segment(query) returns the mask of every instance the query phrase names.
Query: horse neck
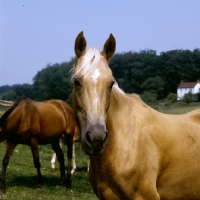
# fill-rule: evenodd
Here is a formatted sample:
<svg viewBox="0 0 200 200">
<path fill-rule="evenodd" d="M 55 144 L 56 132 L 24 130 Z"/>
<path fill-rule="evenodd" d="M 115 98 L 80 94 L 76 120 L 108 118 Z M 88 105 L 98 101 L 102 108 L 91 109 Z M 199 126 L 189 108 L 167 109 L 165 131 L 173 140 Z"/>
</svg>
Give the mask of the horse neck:
<svg viewBox="0 0 200 200">
<path fill-rule="evenodd" d="M 144 115 L 148 115 L 151 111 L 152 109 L 142 101 L 138 95 L 134 94 L 126 94 L 117 87 L 114 87 L 111 96 L 110 107 L 109 107 L 107 115 L 107 127 L 109 135 L 113 142 L 114 142 L 115 139 L 119 140 L 127 134 L 132 134 L 130 130 L 134 130 L 135 126 L 136 120 L 140 120 Z M 124 129 L 123 130 L 125 131 L 118 131 L 120 130 Z"/>
<path fill-rule="evenodd" d="M 134 111 L 140 109 L 143 107 L 148 107 L 140 98 L 138 95 L 134 94 L 127 94 L 122 91 L 118 86 L 114 86 L 112 91 L 110 105 L 110 107 L 108 111 L 108 118 L 113 118 L 111 119 L 116 120 L 115 115 L 120 117 L 121 118 L 124 116 L 122 115 L 129 116 L 133 115 L 133 113 L 137 113 Z"/>
</svg>

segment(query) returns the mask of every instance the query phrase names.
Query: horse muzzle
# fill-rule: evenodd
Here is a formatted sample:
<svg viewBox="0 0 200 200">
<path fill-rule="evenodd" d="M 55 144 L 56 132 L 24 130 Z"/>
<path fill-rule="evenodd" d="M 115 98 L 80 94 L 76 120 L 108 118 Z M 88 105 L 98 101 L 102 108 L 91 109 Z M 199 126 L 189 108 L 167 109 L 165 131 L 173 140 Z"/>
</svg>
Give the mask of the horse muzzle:
<svg viewBox="0 0 200 200">
<path fill-rule="evenodd" d="M 83 146 L 86 153 L 86 154 L 91 155 L 98 155 L 102 153 L 108 141 L 108 133 L 106 129 L 105 129 L 103 125 L 97 125 L 90 127 L 86 132 L 85 136 L 85 140 L 83 142 Z"/>
</svg>

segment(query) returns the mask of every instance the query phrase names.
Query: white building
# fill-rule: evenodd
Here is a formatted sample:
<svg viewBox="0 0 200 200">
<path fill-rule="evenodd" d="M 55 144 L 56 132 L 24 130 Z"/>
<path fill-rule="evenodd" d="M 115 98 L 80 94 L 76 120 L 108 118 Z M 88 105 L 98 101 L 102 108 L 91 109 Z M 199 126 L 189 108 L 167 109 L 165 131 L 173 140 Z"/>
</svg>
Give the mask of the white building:
<svg viewBox="0 0 200 200">
<path fill-rule="evenodd" d="M 193 94 L 195 94 L 200 93 L 200 82 L 199 80 L 196 82 L 185 82 L 181 81 L 180 85 L 178 86 L 177 91 L 178 100 L 179 100 L 183 99 L 184 95 L 190 92 Z"/>
</svg>

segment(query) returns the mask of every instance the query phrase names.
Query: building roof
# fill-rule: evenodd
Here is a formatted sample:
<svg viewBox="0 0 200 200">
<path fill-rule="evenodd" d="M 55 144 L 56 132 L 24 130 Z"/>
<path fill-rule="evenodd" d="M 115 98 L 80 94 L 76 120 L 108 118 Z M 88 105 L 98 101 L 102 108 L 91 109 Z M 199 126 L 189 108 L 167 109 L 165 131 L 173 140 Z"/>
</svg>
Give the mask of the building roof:
<svg viewBox="0 0 200 200">
<path fill-rule="evenodd" d="M 178 88 L 194 88 L 195 86 L 198 82 L 185 82 L 181 81 L 180 86 L 179 84 Z"/>
</svg>

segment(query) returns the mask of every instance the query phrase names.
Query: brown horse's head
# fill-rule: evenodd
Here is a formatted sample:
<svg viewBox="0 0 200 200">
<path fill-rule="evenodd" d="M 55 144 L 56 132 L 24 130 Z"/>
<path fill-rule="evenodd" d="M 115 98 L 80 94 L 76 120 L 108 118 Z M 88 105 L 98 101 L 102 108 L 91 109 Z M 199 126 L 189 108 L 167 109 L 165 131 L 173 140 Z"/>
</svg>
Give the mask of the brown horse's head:
<svg viewBox="0 0 200 200">
<path fill-rule="evenodd" d="M 115 82 L 108 64 L 109 59 L 112 57 L 115 51 L 116 43 L 115 39 L 111 33 L 110 36 L 107 40 L 104 45 L 103 51 L 100 53 L 97 49 L 93 48 L 86 49 L 86 40 L 82 31 L 77 37 L 75 43 L 75 51 L 77 58 L 76 64 L 73 72 L 72 76 L 74 83 L 73 98 L 73 102 L 74 108 L 77 114 L 81 130 L 81 136 L 82 144 L 86 153 L 90 155 L 96 155 L 102 153 L 106 144 L 108 140 L 108 133 L 106 127 L 107 110 L 108 110 L 110 102 L 111 91 L 112 87 Z"/>
</svg>

